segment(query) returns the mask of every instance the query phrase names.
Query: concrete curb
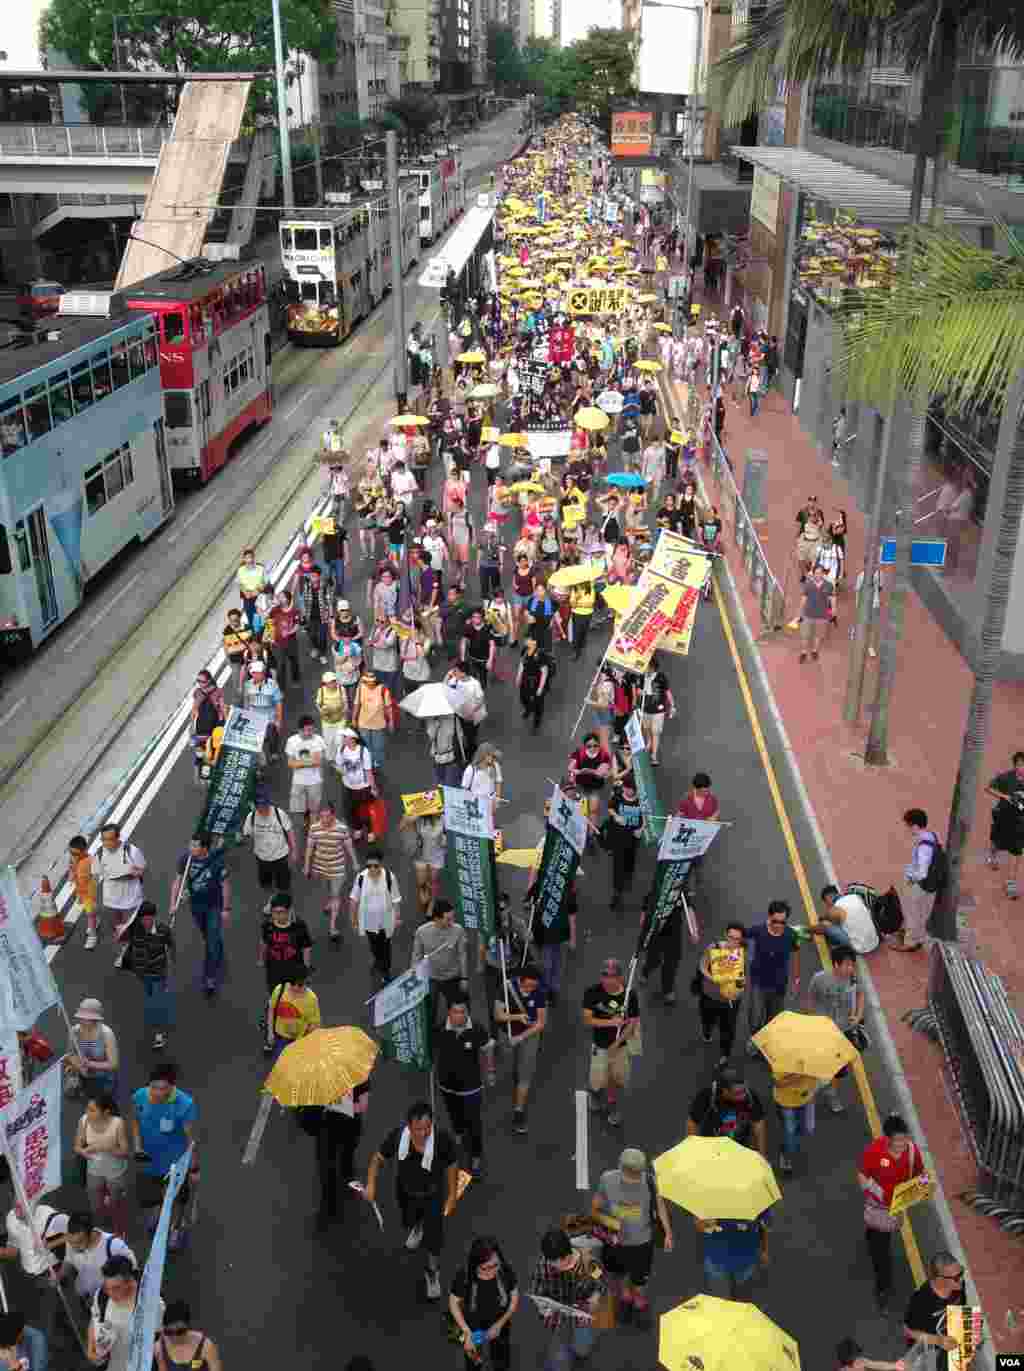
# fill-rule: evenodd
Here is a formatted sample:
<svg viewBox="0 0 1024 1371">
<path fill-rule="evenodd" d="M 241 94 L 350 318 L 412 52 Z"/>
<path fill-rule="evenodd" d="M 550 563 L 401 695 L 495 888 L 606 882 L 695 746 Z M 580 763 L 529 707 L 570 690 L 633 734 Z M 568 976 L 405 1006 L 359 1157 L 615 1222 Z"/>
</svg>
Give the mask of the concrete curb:
<svg viewBox="0 0 1024 1371">
<path fill-rule="evenodd" d="M 903 1114 L 917 1139 L 922 1141 L 926 1169 L 937 1179 L 932 1204 L 947 1250 L 955 1255 L 970 1278 L 970 1271 L 948 1200 L 942 1187 L 904 1069 L 867 961 L 861 958 L 859 974 L 864 990 L 874 1043 L 878 1048 Z M 802 776 L 798 758 L 792 745 L 757 643 L 748 622 L 730 560 L 724 556 L 720 562 L 726 574 L 733 626 L 740 634 L 768 706 L 788 770 L 820 861 L 829 882 L 838 884 L 835 867 Z M 990 1336 L 978 1350 L 974 1364 L 978 1371 L 995 1371 L 995 1353 Z M 707 499 L 703 470 L 697 467 L 697 478 L 702 498 Z M 658 376 L 663 403 L 667 398 L 665 378 Z"/>
</svg>

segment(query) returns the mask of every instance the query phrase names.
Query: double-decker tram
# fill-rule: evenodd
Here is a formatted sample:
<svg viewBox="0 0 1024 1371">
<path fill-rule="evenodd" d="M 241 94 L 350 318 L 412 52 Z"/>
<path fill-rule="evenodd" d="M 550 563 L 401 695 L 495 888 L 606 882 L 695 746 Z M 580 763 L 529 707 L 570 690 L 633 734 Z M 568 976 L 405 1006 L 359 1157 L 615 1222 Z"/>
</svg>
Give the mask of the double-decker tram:
<svg viewBox="0 0 1024 1371">
<path fill-rule="evenodd" d="M 273 410 L 270 325 L 265 271 L 262 262 L 209 262 L 199 258 L 144 279 L 124 291 L 128 309 L 152 313 L 156 317 L 169 458 L 174 482 L 183 487 L 204 483 L 229 460 L 234 443 L 252 426 L 268 422 Z"/>
<path fill-rule="evenodd" d="M 144 541 L 172 515 L 174 504 L 165 431 L 156 322 L 151 315 L 125 311 L 122 303 L 120 313 L 103 319 L 63 317 L 0 344 L 0 662 L 9 666 L 27 657 L 82 601 L 89 580 L 134 540 Z"/>
</svg>

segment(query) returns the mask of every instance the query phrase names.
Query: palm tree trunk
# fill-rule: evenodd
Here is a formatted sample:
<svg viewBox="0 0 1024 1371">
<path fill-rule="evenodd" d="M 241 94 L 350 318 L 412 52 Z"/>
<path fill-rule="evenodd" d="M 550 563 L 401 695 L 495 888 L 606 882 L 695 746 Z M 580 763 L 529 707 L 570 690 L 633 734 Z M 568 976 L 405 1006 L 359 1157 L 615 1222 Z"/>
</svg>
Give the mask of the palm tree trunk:
<svg viewBox="0 0 1024 1371">
<path fill-rule="evenodd" d="M 886 626 L 879 645 L 879 667 L 876 690 L 864 759 L 867 765 L 887 766 L 891 692 L 896 674 L 904 627 L 907 597 L 910 592 L 910 553 L 914 532 L 915 492 L 923 462 L 926 405 L 922 396 L 913 399 L 913 416 L 911 420 L 904 463 L 895 473 L 897 523 L 894 530 L 896 549 L 891 581 L 886 598 Z"/>
<path fill-rule="evenodd" d="M 985 594 L 985 609 L 974 665 L 975 680 L 966 722 L 958 771 L 952 799 L 947 844 L 950 872 L 947 888 L 937 896 L 932 921 L 934 935 L 947 940 L 956 940 L 964 852 L 974 823 L 979 780 L 990 728 L 992 694 L 1001 654 L 1016 552 L 1024 513 L 1024 428 L 1021 421 L 1021 409 L 1024 402 L 1024 368 L 1020 369 L 1010 390 L 1002 416 L 996 452 L 993 493 L 1001 468 L 1008 467 L 999 516 L 999 526 L 991 572 Z"/>
</svg>

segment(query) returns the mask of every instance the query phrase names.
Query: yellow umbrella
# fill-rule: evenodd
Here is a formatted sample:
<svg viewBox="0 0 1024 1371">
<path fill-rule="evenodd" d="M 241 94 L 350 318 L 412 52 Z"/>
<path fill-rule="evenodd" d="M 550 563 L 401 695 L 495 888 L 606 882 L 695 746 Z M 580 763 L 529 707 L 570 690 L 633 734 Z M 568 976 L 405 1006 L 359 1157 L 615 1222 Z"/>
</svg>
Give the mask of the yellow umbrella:
<svg viewBox="0 0 1024 1371">
<path fill-rule="evenodd" d="M 592 405 L 580 409 L 575 416 L 576 427 L 589 431 L 599 431 L 607 428 L 610 422 L 607 414 Z"/>
<path fill-rule="evenodd" d="M 650 360 L 640 360 L 633 365 L 635 369 L 643 372 L 654 373 L 660 372 L 663 368 L 661 362 Z"/>
<path fill-rule="evenodd" d="M 481 431 L 481 440 L 485 442 L 494 442 L 498 440 L 500 436 L 500 430 L 492 426 L 484 426 Z"/>
<path fill-rule="evenodd" d="M 427 417 L 411 414 L 401 414 L 394 417 L 390 420 L 391 425 L 400 427 L 417 426 L 428 426 L 431 420 Z"/>
<path fill-rule="evenodd" d="M 545 494 L 546 490 L 544 486 L 536 482 L 525 480 L 514 483 L 507 487 L 508 492 L 516 494 L 523 493 L 534 493 Z"/>
<path fill-rule="evenodd" d="M 485 382 L 475 386 L 468 393 L 468 398 L 473 399 L 488 399 L 496 397 L 500 392 L 498 386 L 491 382 Z"/>
<path fill-rule="evenodd" d="M 857 1059 L 858 1051 L 829 1017 L 785 1011 L 776 1016 L 751 1039 L 778 1075 L 790 1073 L 813 1077 L 819 1080 L 831 1080 L 842 1068 Z"/>
<path fill-rule="evenodd" d="M 514 432 L 504 434 L 498 439 L 499 445 L 514 448 L 528 448 L 528 440 L 526 435 L 518 432 Z"/>
<path fill-rule="evenodd" d="M 659 1363 L 668 1371 L 734 1371 L 735 1366 L 743 1366 L 746 1371 L 801 1371 L 798 1344 L 752 1304 L 699 1294 L 659 1318 Z"/>
<path fill-rule="evenodd" d="M 519 266 L 508 269 L 506 275 L 518 277 L 527 275 L 526 268 Z"/>
<path fill-rule="evenodd" d="M 528 277 L 519 281 L 519 286 L 524 289 L 535 289 L 539 287 L 543 284 L 540 279 L 533 277 Z"/>
<path fill-rule="evenodd" d="M 593 582 L 600 573 L 592 566 L 588 564 L 566 566 L 552 573 L 548 578 L 547 584 L 556 588 L 569 588 Z"/>
<path fill-rule="evenodd" d="M 285 1107 L 324 1106 L 334 1102 L 368 1080 L 378 1055 L 378 1045 L 362 1030 L 354 1026 L 315 1030 L 285 1048 L 267 1079 L 264 1088 Z"/>
<path fill-rule="evenodd" d="M 652 326 L 656 331 L 668 333 L 672 333 L 672 326 L 663 322 L 657 322 Z"/>
<path fill-rule="evenodd" d="M 461 363 L 472 364 L 480 364 L 486 362 L 486 356 L 482 351 L 476 350 L 471 350 L 457 355 L 456 360 Z"/>
<path fill-rule="evenodd" d="M 728 1138 L 691 1136 L 656 1158 L 654 1168 L 660 1193 L 700 1219 L 728 1219 L 752 1221 L 782 1198 L 771 1166 L 761 1154 Z"/>
<path fill-rule="evenodd" d="M 657 294 L 652 292 L 645 292 L 637 295 L 636 298 L 637 303 L 645 304 L 655 302 L 658 298 Z"/>
<path fill-rule="evenodd" d="M 631 605 L 636 595 L 636 587 L 622 585 L 606 586 L 600 593 L 602 597 L 615 614 L 625 613 Z"/>
</svg>

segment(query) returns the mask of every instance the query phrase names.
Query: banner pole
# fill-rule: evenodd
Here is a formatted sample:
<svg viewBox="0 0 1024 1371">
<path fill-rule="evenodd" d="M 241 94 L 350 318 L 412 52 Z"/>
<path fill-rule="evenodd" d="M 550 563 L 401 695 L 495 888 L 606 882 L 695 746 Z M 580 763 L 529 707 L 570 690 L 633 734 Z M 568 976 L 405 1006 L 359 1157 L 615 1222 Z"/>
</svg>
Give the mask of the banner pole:
<svg viewBox="0 0 1024 1371">
<path fill-rule="evenodd" d="M 192 855 L 190 851 L 186 860 L 185 868 L 182 874 L 178 889 L 176 898 L 170 912 L 169 925 L 173 932 L 175 924 L 176 916 L 183 895 L 186 887 L 192 859 Z"/>
<path fill-rule="evenodd" d="M 629 1001 L 639 957 L 635 954 L 631 959 L 629 972 L 626 983 L 623 1011 L 623 1019 L 629 1019 Z M 616 1034 L 615 1046 L 621 1041 L 625 1025 L 619 1027 Z"/>
<path fill-rule="evenodd" d="M 499 937 L 498 941 L 500 966 L 502 977 L 504 1003 L 506 1014 L 510 1014 L 510 1006 L 506 962 L 503 937 Z M 506 1026 L 509 1043 L 513 1042 L 510 1022 L 506 1022 Z"/>
</svg>

